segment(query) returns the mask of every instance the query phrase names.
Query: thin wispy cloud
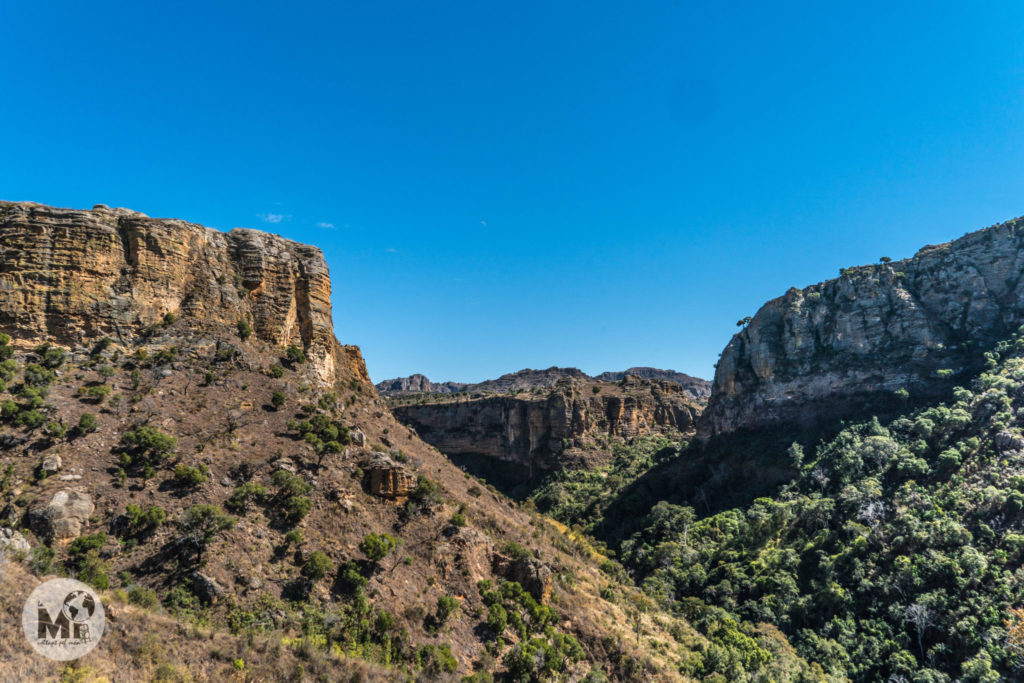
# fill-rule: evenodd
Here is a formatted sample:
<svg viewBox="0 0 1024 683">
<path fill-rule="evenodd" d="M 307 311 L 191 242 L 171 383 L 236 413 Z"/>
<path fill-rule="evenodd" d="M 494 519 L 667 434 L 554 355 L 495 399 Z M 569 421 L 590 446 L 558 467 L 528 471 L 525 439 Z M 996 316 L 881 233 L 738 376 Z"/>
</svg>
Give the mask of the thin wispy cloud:
<svg viewBox="0 0 1024 683">
<path fill-rule="evenodd" d="M 392 247 L 390 247 L 385 250 L 389 253 L 398 253 L 398 250 Z"/>
<path fill-rule="evenodd" d="M 486 221 L 482 220 L 481 219 L 480 223 L 483 227 L 487 227 L 487 225 Z"/>
<path fill-rule="evenodd" d="M 334 229 L 335 227 L 334 223 L 321 221 L 316 223 L 316 226 L 323 229 Z"/>
<path fill-rule="evenodd" d="M 276 224 L 291 220 L 291 215 L 270 213 L 259 214 L 259 216 L 265 223 Z"/>
</svg>

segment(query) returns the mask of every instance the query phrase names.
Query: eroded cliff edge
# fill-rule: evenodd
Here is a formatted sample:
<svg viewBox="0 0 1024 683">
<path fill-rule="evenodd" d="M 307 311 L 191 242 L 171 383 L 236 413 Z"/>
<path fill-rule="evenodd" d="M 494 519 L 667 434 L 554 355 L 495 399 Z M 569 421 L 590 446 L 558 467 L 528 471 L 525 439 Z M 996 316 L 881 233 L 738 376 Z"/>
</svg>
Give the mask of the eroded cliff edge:
<svg viewBox="0 0 1024 683">
<path fill-rule="evenodd" d="M 420 437 L 449 455 L 483 456 L 515 465 L 532 474 L 567 467 L 591 465 L 610 456 L 610 439 L 631 440 L 650 434 L 691 435 L 702 405 L 691 398 L 678 383 L 627 376 L 618 382 L 602 382 L 589 378 L 564 377 L 551 387 L 508 392 L 395 398 L 388 402 L 397 420 L 415 429 Z"/>
<path fill-rule="evenodd" d="M 98 205 L 91 210 L 61 209 L 29 202 L 0 202 L 0 328 L 22 345 L 51 342 L 74 347 L 104 336 L 123 344 L 133 343 L 169 315 L 198 328 L 217 324 L 235 327 L 241 320 L 250 324 L 254 338 L 275 346 L 296 345 L 304 350 L 312 378 L 326 385 L 335 381 L 341 364 L 369 383 L 357 348 L 340 346 L 334 338 L 330 299 L 331 286 L 327 266 L 319 249 L 255 230 L 237 228 L 225 233 L 181 220 L 151 218 L 135 211 Z"/>
<path fill-rule="evenodd" d="M 924 247 L 911 259 L 845 269 L 839 278 L 799 290 L 794 288 L 765 304 L 730 342 L 718 361 L 711 398 L 697 426 L 701 436 L 788 423 L 808 424 L 878 408 L 899 399 L 941 396 L 965 369 L 981 361 L 983 350 L 1024 322 L 1024 219 L 1014 219 L 941 245 Z"/>
</svg>

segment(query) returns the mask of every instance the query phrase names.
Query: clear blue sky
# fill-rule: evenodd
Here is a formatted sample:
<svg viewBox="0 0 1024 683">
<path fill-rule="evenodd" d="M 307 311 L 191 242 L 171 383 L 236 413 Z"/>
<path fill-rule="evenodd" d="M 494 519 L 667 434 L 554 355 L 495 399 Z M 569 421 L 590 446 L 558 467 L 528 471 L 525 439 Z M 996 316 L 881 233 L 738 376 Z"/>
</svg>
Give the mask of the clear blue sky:
<svg viewBox="0 0 1024 683">
<path fill-rule="evenodd" d="M 374 380 L 420 371 L 434 379 L 479 380 L 525 367 L 571 365 L 594 373 L 643 363 L 707 377 L 739 319 L 787 289 L 834 277 L 841 266 L 912 255 L 919 248 L 1024 213 L 1024 3 L 928 3 L 550 2 L 147 3 L 0 1 L 1 198 L 76 207 L 104 203 L 229 229 L 234 226 L 261 228 L 322 247 L 332 270 L 336 336 L 362 347 Z"/>
</svg>

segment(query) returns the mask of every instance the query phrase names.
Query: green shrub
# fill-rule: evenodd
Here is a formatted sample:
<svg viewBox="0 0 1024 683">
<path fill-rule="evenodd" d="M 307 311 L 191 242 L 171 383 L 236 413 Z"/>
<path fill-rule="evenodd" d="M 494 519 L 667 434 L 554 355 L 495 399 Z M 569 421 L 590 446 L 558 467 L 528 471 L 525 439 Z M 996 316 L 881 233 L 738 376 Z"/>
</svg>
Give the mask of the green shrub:
<svg viewBox="0 0 1024 683">
<path fill-rule="evenodd" d="M 237 323 L 237 328 L 239 336 L 243 340 L 247 340 L 251 336 L 253 331 L 251 325 L 245 320 L 239 320 Z"/>
<path fill-rule="evenodd" d="M 279 378 L 283 376 L 284 372 L 284 369 L 281 365 L 275 364 L 269 368 L 269 372 L 271 376 L 275 378 Z"/>
<path fill-rule="evenodd" d="M 261 503 L 265 501 L 268 494 L 266 488 L 252 482 L 245 482 L 236 488 L 226 502 L 225 506 L 228 510 L 237 514 L 244 513 L 252 502 Z"/>
<path fill-rule="evenodd" d="M 303 576 L 313 581 L 318 581 L 334 570 L 334 565 L 325 553 L 318 551 L 314 551 L 310 556 L 303 566 L 301 572 Z"/>
<path fill-rule="evenodd" d="M 62 422 L 52 421 L 46 425 L 45 433 L 49 436 L 55 439 L 59 439 L 65 436 L 66 432 L 66 428 Z"/>
<path fill-rule="evenodd" d="M 373 562 L 378 562 L 394 551 L 397 546 L 397 542 L 395 538 L 389 534 L 385 533 L 379 535 L 375 533 L 371 533 L 366 535 L 359 545 L 359 549 Z"/>
<path fill-rule="evenodd" d="M 454 615 L 458 612 L 460 605 L 459 600 L 455 597 L 446 595 L 438 598 L 435 615 L 439 624 L 444 624 Z"/>
<path fill-rule="evenodd" d="M 155 591 L 139 586 L 132 586 L 129 590 L 127 595 L 130 603 L 148 609 L 154 608 L 159 604 L 159 600 Z"/>
<path fill-rule="evenodd" d="M 271 402 L 274 407 L 278 409 L 285 405 L 287 398 L 286 394 L 282 391 L 277 390 L 273 392 L 271 398 Z"/>
<path fill-rule="evenodd" d="M 174 469 L 174 480 L 177 485 L 185 487 L 195 487 L 207 481 L 209 474 L 209 468 L 204 464 L 200 464 L 196 467 L 179 464 Z"/>
<path fill-rule="evenodd" d="M 97 418 L 94 414 L 86 412 L 81 415 L 78 424 L 78 431 L 81 433 L 89 433 L 94 432 L 97 428 Z"/>
<path fill-rule="evenodd" d="M 310 498 L 303 496 L 291 496 L 285 502 L 284 508 L 287 521 L 293 524 L 297 524 L 308 515 L 312 508 L 313 503 Z"/>
<path fill-rule="evenodd" d="M 306 362 L 306 357 L 302 349 L 294 345 L 290 345 L 286 350 L 285 355 L 286 362 L 293 364 L 302 364 Z"/>
</svg>

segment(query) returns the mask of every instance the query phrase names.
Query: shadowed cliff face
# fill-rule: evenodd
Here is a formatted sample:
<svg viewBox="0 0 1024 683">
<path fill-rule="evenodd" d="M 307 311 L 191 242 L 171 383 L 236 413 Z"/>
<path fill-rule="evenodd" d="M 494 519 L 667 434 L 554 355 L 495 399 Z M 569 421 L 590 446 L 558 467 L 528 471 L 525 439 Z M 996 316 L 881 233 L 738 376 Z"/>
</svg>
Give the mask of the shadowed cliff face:
<svg viewBox="0 0 1024 683">
<path fill-rule="evenodd" d="M 447 454 L 485 456 L 522 466 L 530 471 L 555 469 L 595 458 L 596 438 L 607 436 L 629 439 L 652 433 L 690 433 L 701 406 L 690 400 L 678 384 L 629 378 L 617 383 L 608 383 L 565 379 L 549 391 L 508 395 L 477 395 L 459 398 L 435 397 L 434 402 L 402 405 L 392 402 L 392 411 L 400 421 L 415 428 L 420 437 Z"/>
<path fill-rule="evenodd" d="M 1016 219 L 939 246 L 925 247 L 910 260 L 846 269 L 840 278 L 799 290 L 794 289 L 762 306 L 746 328 L 732 338 L 718 362 L 711 399 L 697 429 L 702 436 L 789 422 L 810 424 L 846 414 L 852 409 L 871 410 L 893 400 L 894 393 L 905 388 L 913 399 L 943 395 L 965 368 L 980 361 L 982 349 L 1024 322 L 1024 221 Z"/>
<path fill-rule="evenodd" d="M 237 228 L 226 233 L 178 220 L 150 218 L 129 210 L 97 206 L 92 211 L 61 209 L 36 204 L 0 202 L 0 328 L 24 346 L 46 341 L 73 346 L 105 336 L 126 344 L 169 314 L 198 327 L 217 323 L 232 326 L 243 320 L 251 325 L 254 337 L 276 346 L 296 345 L 304 349 L 313 379 L 326 384 L 334 380 L 339 362 L 359 365 L 350 349 L 340 349 L 333 335 L 328 268 L 319 249 L 257 231 Z"/>
</svg>

